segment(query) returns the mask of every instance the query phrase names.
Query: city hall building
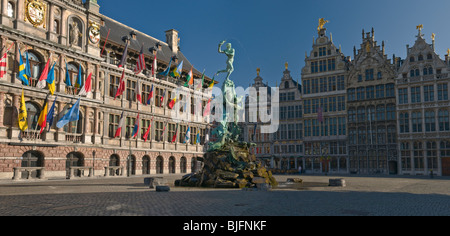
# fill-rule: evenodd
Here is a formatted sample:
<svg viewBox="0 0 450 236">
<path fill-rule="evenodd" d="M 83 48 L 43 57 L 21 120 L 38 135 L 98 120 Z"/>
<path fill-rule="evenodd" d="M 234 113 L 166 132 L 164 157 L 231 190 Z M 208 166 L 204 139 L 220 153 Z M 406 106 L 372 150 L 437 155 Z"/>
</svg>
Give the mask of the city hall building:
<svg viewBox="0 0 450 236">
<path fill-rule="evenodd" d="M 209 97 L 201 90 L 196 90 L 192 87 L 185 89 L 187 95 L 175 93 L 176 89 L 182 87 L 192 66 L 180 49 L 180 39 L 177 31 L 173 29 L 166 31 L 166 41 L 161 41 L 103 15 L 99 11 L 100 7 L 96 0 L 38 0 L 1 0 L 0 35 L 1 55 L 7 53 L 5 73 L 0 77 L 0 179 L 43 179 L 55 177 L 129 176 L 162 173 L 188 173 L 196 168 L 197 158 L 203 156 L 208 123 L 201 112 Z M 38 80 L 54 63 L 55 91 L 52 96 L 47 86 L 41 90 Z M 80 97 L 79 118 L 59 128 L 55 125 L 73 106 Z M 41 110 L 48 109 L 54 104 L 53 125 L 47 124 L 42 130 L 38 123 Z M 18 118 L 23 90 L 27 114 L 28 129 L 21 131 L 18 126 Z M 20 61 L 29 61 L 30 76 L 28 85 L 18 78 Z M 170 66 L 171 70 L 182 62 L 184 66 L 181 75 L 177 79 L 157 74 L 164 71 Z M 92 90 L 85 96 L 77 95 L 90 74 Z M 136 75 L 135 71 L 142 47 L 146 68 Z M 203 74 L 192 67 L 194 77 L 198 82 Z M 182 115 L 186 115 L 187 119 L 173 119 L 173 110 Z M 176 96 L 177 106 L 171 109 L 168 105 Z M 205 89 L 211 81 L 210 77 L 205 77 Z M 125 50 L 126 59 L 119 68 Z M 120 86 L 122 74 L 124 86 Z M 122 89 L 123 93 L 118 95 L 117 91 Z M 140 95 L 141 103 L 136 99 Z M 186 138 L 188 127 L 190 132 Z M 138 123 L 137 130 L 133 130 Z"/>
</svg>

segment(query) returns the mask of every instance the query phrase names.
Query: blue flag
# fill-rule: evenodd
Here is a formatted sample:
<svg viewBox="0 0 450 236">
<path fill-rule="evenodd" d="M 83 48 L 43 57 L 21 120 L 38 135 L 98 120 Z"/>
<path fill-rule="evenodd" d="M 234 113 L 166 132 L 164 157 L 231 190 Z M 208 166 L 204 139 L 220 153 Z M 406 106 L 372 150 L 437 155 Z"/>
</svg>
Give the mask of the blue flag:
<svg viewBox="0 0 450 236">
<path fill-rule="evenodd" d="M 19 71 L 18 78 L 23 81 L 24 85 L 29 85 L 28 76 L 26 74 L 26 67 L 23 61 L 22 55 L 19 47 L 19 58 L 20 56 L 19 63 Z"/>
<path fill-rule="evenodd" d="M 47 124 L 49 124 L 49 132 L 50 130 L 53 122 L 54 112 L 55 106 L 57 97 L 56 97 L 52 106 L 49 111 L 47 115 Z"/>
<path fill-rule="evenodd" d="M 172 63 L 172 57 L 169 62 L 169 64 L 166 70 L 157 74 L 158 75 L 168 76 L 168 75 L 170 71 L 171 61 Z"/>
<path fill-rule="evenodd" d="M 26 60 L 25 73 L 29 79 L 32 77 L 31 72 L 30 64 L 28 56 L 28 51 L 26 51 Z"/>
<path fill-rule="evenodd" d="M 188 125 L 188 128 L 186 132 L 184 143 L 189 142 L 190 136 L 190 128 Z"/>
<path fill-rule="evenodd" d="M 66 77 L 65 82 L 66 86 L 70 86 L 68 87 L 72 86 L 71 81 L 70 75 L 69 72 L 67 65 L 67 61 L 66 63 Z"/>
<path fill-rule="evenodd" d="M 64 127 L 64 126 L 70 122 L 75 121 L 76 121 L 79 119 L 79 115 L 80 97 L 75 104 L 72 107 L 57 123 L 57 127 L 60 128 Z"/>
</svg>

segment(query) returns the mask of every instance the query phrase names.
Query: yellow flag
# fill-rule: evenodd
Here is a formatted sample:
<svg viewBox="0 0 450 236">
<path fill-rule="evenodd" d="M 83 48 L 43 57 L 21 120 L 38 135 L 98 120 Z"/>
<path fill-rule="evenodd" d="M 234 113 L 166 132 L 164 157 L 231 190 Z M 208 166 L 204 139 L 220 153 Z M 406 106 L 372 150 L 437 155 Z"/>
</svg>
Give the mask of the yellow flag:
<svg viewBox="0 0 450 236">
<path fill-rule="evenodd" d="M 21 131 L 24 131 L 28 129 L 27 116 L 27 111 L 24 96 L 24 92 L 22 89 L 21 103 L 18 116 L 19 127 Z"/>
</svg>

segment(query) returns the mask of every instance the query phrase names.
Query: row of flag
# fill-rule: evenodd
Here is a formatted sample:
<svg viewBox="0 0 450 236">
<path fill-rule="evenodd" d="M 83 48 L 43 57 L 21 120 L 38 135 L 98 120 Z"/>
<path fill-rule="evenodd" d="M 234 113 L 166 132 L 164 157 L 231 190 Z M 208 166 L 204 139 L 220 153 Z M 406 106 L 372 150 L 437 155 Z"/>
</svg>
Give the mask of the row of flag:
<svg viewBox="0 0 450 236">
<path fill-rule="evenodd" d="M 124 112 L 122 112 L 118 126 L 115 133 L 114 138 L 120 137 L 122 128 L 123 126 L 125 117 L 124 116 Z M 132 138 L 136 138 L 137 136 L 140 124 L 139 119 L 139 113 L 138 113 L 131 136 Z M 150 133 L 153 119 L 153 116 L 146 131 L 143 136 L 144 142 L 146 142 Z M 185 138 L 183 143 L 189 142 L 190 138 L 190 127 L 189 125 L 186 131 Z M 166 128 L 167 128 L 168 122 L 166 122 L 164 126 L 163 130 L 160 136 L 159 137 L 159 142 L 163 140 Z M 175 133 L 173 136 L 171 141 L 172 143 L 176 142 L 178 130 L 178 123 L 176 126 Z M 200 129 L 198 129 L 198 131 L 196 135 L 196 139 L 194 144 L 199 143 L 200 143 Z"/>
<path fill-rule="evenodd" d="M 50 109 L 47 108 L 49 104 L 48 99 L 49 93 L 45 100 L 43 108 L 40 113 L 37 124 L 40 128 L 39 132 L 41 135 L 48 123 L 49 127 L 49 131 L 52 125 L 55 112 L 55 107 L 57 96 L 56 96 Z M 80 97 L 75 103 L 67 112 L 56 124 L 57 128 L 62 128 L 70 122 L 79 120 Z M 21 102 L 18 116 L 19 128 L 22 132 L 28 129 L 27 111 L 24 96 L 24 91 L 22 90 Z"/>
</svg>

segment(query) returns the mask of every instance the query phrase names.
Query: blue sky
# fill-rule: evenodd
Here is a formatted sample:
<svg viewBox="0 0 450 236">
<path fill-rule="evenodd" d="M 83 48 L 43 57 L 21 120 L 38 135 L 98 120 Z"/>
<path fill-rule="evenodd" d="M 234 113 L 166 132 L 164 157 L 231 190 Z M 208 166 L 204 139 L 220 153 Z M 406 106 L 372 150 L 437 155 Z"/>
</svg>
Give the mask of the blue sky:
<svg viewBox="0 0 450 236">
<path fill-rule="evenodd" d="M 312 48 L 312 39 L 317 36 L 318 18 L 324 18 L 330 21 L 326 26 L 328 36 L 331 32 L 336 46 L 341 45 L 344 55 L 353 57 L 353 46 L 360 47 L 362 30 L 369 32 L 373 26 L 375 33 L 375 38 L 380 46 L 383 39 L 389 59 L 394 54 L 403 58 L 406 56 L 406 44 L 413 45 L 417 34 L 416 25 L 423 24 L 426 42 L 431 43 L 431 33 L 436 33 L 436 52 L 442 59 L 450 45 L 450 0 L 380 0 L 376 1 L 358 0 L 346 0 L 340 1 L 332 0 L 310 1 L 288 0 L 190 0 L 148 1 L 99 0 L 100 12 L 105 15 L 165 42 L 165 31 L 172 28 L 178 30 L 181 40 L 181 50 L 199 71 L 205 69 L 207 75 L 211 77 L 218 70 L 225 69 L 226 56 L 217 52 L 218 43 L 222 40 L 228 40 L 236 50 L 234 66 L 235 70 L 231 77 L 238 86 L 247 87 L 256 76 L 256 68 L 261 68 L 260 76 L 273 87 L 282 78 L 285 62 L 289 62 L 289 69 L 294 80 L 301 80 L 301 70 L 304 66 L 305 52 L 310 52 Z M 218 76 L 219 83 L 223 81 L 225 73 Z"/>
</svg>

